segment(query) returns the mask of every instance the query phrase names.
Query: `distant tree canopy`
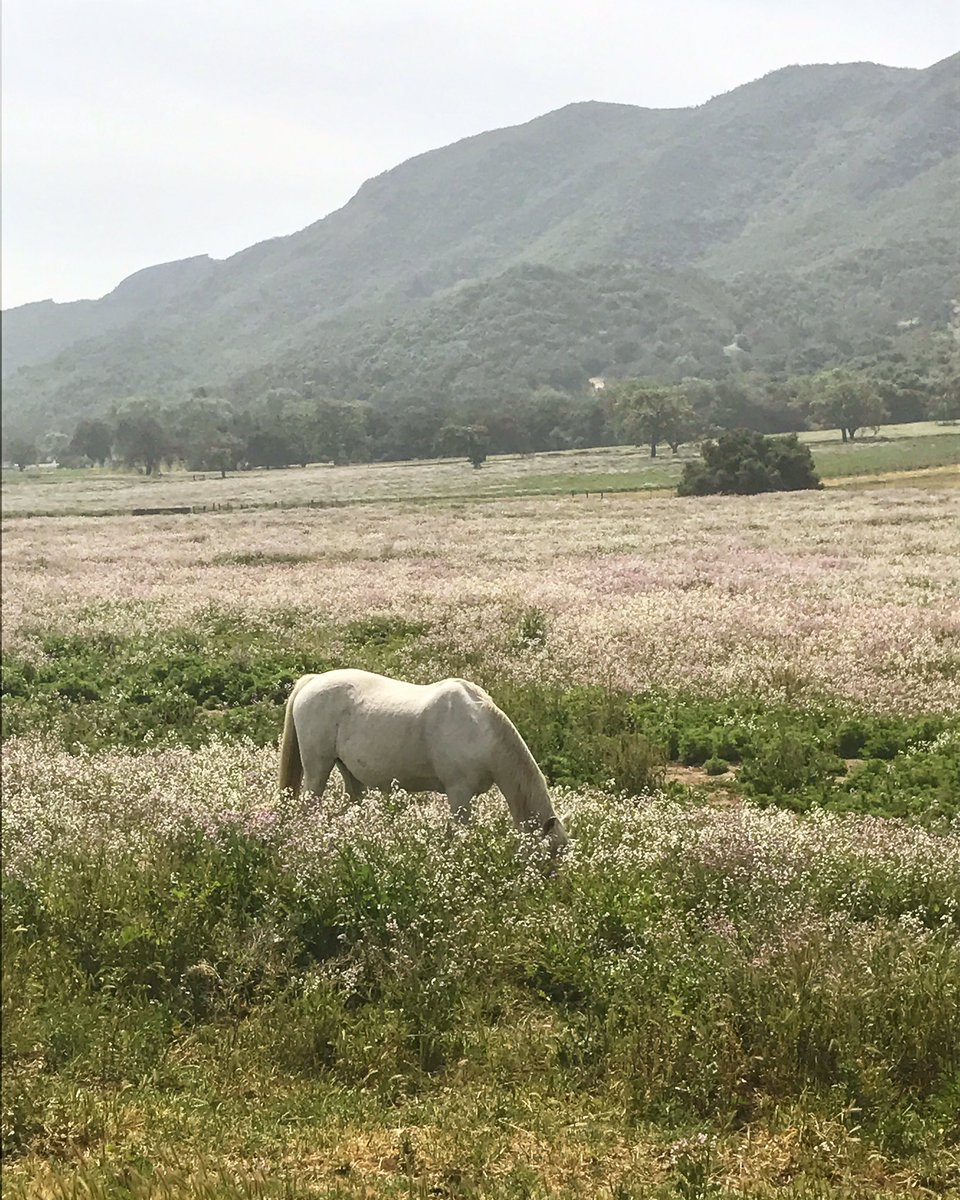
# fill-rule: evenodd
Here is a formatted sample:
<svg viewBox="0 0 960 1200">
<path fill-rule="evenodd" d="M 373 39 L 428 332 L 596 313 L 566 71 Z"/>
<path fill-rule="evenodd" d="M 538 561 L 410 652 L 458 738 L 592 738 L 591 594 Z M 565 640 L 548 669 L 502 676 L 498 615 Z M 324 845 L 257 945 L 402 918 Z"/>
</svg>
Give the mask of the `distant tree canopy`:
<svg viewBox="0 0 960 1200">
<path fill-rule="evenodd" d="M 683 388 L 665 386 L 642 380 L 624 382 L 612 389 L 611 399 L 614 423 L 624 440 L 639 444 L 649 444 L 651 457 L 656 457 L 658 446 L 664 441 L 676 452 L 680 444 L 688 438 L 695 428 L 694 413 Z"/>
<path fill-rule="evenodd" d="M 383 405 L 330 395 L 317 380 L 306 380 L 298 387 L 267 387 L 253 399 L 222 395 L 212 388 L 195 388 L 189 397 L 164 405 L 137 399 L 110 413 L 78 419 L 71 437 L 56 428 L 34 438 L 22 429 L 4 429 L 5 457 L 17 440 L 34 449 L 23 461 L 55 459 L 80 465 L 116 459 L 151 474 L 164 463 L 182 462 L 188 469 L 220 472 L 318 462 L 341 463 L 455 456 L 480 466 L 488 456 L 632 443 L 648 446 L 652 455 L 734 429 L 750 429 L 760 434 L 777 434 L 817 427 L 838 428 L 846 440 L 881 420 L 960 419 L 960 342 L 950 334 L 916 341 L 918 351 L 805 375 L 767 374 L 755 369 L 716 378 L 685 378 L 673 383 L 644 379 L 606 380 L 606 387 L 567 391 L 545 383 L 512 386 L 497 394 L 450 394 L 444 402 L 419 398 Z"/>
<path fill-rule="evenodd" d="M 71 454 L 89 459 L 92 463 L 102 466 L 110 459 L 114 435 L 113 427 L 105 420 L 98 418 L 81 418 L 74 431 L 69 447 Z"/>
<path fill-rule="evenodd" d="M 678 488 L 678 496 L 692 496 L 714 494 L 752 494 L 771 491 L 796 490 L 822 487 L 808 446 L 800 443 L 796 433 L 772 438 L 749 430 L 733 430 L 724 433 L 716 441 L 708 440 L 701 445 L 702 459 L 686 463 Z"/>
<path fill-rule="evenodd" d="M 3 449 L 4 456 L 21 471 L 38 461 L 38 454 L 35 442 L 25 437 L 15 435 L 9 438 L 4 438 Z"/>
<path fill-rule="evenodd" d="M 451 456 L 464 455 L 475 469 L 479 469 L 486 460 L 490 442 L 489 430 L 483 425 L 462 426 L 447 424 L 440 431 L 437 437 L 436 446 L 437 453 L 443 456 Z"/>
<path fill-rule="evenodd" d="M 172 449 L 172 438 L 168 429 L 154 413 L 145 401 L 130 406 L 119 414 L 116 424 L 116 443 L 120 457 L 127 465 L 141 470 L 148 475 L 157 473 L 165 457 Z"/>
<path fill-rule="evenodd" d="M 809 385 L 813 397 L 810 407 L 814 419 L 824 428 L 835 427 L 840 429 L 843 441 L 853 440 L 857 431 L 862 428 L 879 426 L 887 417 L 887 411 L 876 381 L 847 369 L 834 369 L 814 376 Z"/>
</svg>

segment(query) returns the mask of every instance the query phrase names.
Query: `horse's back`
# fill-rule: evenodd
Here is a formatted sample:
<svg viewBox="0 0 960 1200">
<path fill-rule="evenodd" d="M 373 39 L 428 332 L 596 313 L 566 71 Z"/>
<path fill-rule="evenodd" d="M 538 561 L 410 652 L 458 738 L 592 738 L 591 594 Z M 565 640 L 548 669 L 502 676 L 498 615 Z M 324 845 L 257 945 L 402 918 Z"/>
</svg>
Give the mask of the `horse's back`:
<svg viewBox="0 0 960 1200">
<path fill-rule="evenodd" d="M 493 707 L 493 701 L 483 689 L 470 681 L 458 678 L 449 678 L 429 684 L 415 684 L 355 668 L 343 668 L 306 676 L 295 684 L 295 689 L 305 702 L 309 697 L 342 698 L 349 700 L 358 709 L 378 707 L 413 713 L 424 713 L 432 708 L 462 705 L 471 707 L 477 704 Z"/>
<path fill-rule="evenodd" d="M 312 744 L 319 754 L 338 758 L 359 780 L 370 786 L 388 786 L 394 780 L 411 790 L 444 790 L 450 778 L 467 774 L 488 786 L 493 714 L 499 713 L 487 693 L 469 681 L 451 678 L 425 685 L 412 684 L 357 669 L 340 669 L 312 676 L 299 687 L 294 702 L 294 717 L 302 745 Z"/>
</svg>

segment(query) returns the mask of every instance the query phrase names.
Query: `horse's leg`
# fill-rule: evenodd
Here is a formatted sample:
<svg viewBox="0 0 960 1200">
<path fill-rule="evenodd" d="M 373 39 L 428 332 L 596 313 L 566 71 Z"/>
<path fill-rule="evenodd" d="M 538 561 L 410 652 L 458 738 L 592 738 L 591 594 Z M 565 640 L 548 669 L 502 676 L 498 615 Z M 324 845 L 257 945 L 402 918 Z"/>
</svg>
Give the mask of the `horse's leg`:
<svg viewBox="0 0 960 1200">
<path fill-rule="evenodd" d="M 313 761 L 308 764 L 304 762 L 304 772 L 302 788 L 304 792 L 319 798 L 322 794 L 326 786 L 336 760 L 329 760 Z"/>
<path fill-rule="evenodd" d="M 362 798 L 365 790 L 364 786 L 350 771 L 343 762 L 338 760 L 337 765 L 343 780 L 346 791 L 350 800 L 355 803 L 359 802 Z"/>
<path fill-rule="evenodd" d="M 475 793 L 470 788 L 451 788 L 446 792 L 450 808 L 451 820 L 459 824 L 467 824 L 472 816 L 472 805 Z"/>
</svg>

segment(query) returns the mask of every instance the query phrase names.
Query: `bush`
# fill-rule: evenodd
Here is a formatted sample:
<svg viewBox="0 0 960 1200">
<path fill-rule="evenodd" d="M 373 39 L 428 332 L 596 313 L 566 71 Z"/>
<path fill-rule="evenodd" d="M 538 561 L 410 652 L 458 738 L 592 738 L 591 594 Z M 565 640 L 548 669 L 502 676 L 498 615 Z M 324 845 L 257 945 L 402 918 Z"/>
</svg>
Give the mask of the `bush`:
<svg viewBox="0 0 960 1200">
<path fill-rule="evenodd" d="M 811 452 L 807 446 L 800 443 L 796 434 L 770 438 L 749 430 L 734 430 L 723 433 L 717 441 L 705 441 L 701 448 L 702 460 L 686 464 L 678 488 L 678 496 L 717 494 L 753 494 L 762 492 L 818 488 L 822 485 L 816 472 Z"/>
</svg>

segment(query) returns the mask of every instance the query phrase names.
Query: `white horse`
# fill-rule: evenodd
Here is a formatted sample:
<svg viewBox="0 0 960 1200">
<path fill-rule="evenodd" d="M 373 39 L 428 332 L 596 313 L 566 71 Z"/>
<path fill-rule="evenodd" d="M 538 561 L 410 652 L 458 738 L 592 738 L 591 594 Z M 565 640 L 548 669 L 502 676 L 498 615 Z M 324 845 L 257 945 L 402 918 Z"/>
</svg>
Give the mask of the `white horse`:
<svg viewBox="0 0 960 1200">
<path fill-rule="evenodd" d="M 409 792 L 433 791 L 446 793 L 453 819 L 468 821 L 473 799 L 496 783 L 507 802 L 517 827 L 539 831 L 555 854 L 569 839 L 555 812 L 542 773 L 517 729 L 483 689 L 468 681 L 452 678 L 428 685 L 416 685 L 360 670 L 346 669 L 302 676 L 294 685 L 286 705 L 280 753 L 279 786 L 299 794 L 301 784 L 317 797 L 322 794 L 334 765 L 338 766 L 350 799 L 359 800 L 367 787 L 388 790 L 395 784 Z"/>
</svg>

